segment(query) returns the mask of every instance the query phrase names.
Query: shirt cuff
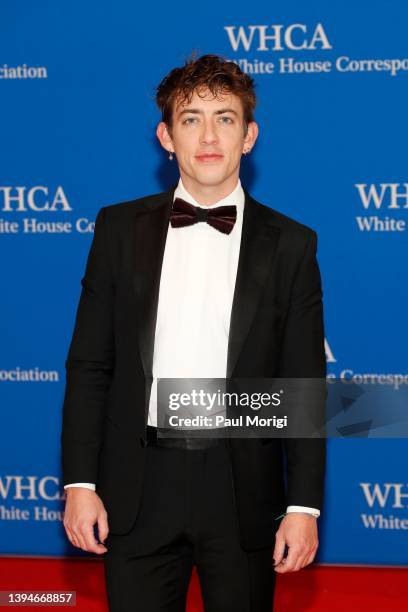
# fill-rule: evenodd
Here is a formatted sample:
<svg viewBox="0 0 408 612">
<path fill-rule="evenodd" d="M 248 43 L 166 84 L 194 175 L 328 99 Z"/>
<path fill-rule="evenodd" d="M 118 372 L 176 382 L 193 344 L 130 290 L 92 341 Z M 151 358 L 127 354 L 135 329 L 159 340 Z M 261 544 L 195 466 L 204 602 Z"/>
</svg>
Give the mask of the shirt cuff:
<svg viewBox="0 0 408 612">
<path fill-rule="evenodd" d="M 310 514 L 317 518 L 320 516 L 320 512 L 318 509 L 309 507 L 291 505 L 287 507 L 286 513 L 297 512 L 305 513 Z"/>
<path fill-rule="evenodd" d="M 65 489 L 72 487 L 80 487 L 89 489 L 95 491 L 96 489 L 96 488 L 95 484 L 89 483 L 71 483 L 73 484 L 68 484 L 64 486 L 64 490 Z"/>
</svg>

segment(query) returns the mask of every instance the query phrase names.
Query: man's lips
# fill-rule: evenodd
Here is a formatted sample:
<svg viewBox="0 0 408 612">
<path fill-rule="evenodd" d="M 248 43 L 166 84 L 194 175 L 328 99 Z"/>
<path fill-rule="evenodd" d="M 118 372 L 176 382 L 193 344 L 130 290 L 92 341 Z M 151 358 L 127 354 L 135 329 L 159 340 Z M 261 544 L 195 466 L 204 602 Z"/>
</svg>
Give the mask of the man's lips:
<svg viewBox="0 0 408 612">
<path fill-rule="evenodd" d="M 210 153 L 202 153 L 204 154 L 199 154 L 195 156 L 198 160 L 203 161 L 213 161 L 221 159 L 223 156 L 222 154 Z"/>
</svg>

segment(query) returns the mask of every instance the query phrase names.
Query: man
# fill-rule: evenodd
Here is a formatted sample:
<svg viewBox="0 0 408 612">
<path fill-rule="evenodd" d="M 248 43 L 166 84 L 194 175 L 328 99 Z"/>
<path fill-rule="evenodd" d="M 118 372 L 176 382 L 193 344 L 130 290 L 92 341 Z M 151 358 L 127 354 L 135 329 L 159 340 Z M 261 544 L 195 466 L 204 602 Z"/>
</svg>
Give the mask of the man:
<svg viewBox="0 0 408 612">
<path fill-rule="evenodd" d="M 234 63 L 213 55 L 205 55 L 171 71 L 158 87 L 156 100 L 163 114 L 156 135 L 171 159 L 176 156 L 180 174 L 178 185 L 162 193 L 103 208 L 98 212 L 72 340 L 66 363 L 67 377 L 62 430 L 63 474 L 67 496 L 64 526 L 72 545 L 104 556 L 110 610 L 182 611 L 193 564 L 197 567 L 206 612 L 271 611 L 276 573 L 296 571 L 312 562 L 318 546 L 317 523 L 323 495 L 325 448 L 323 439 L 165 439 L 157 436 L 157 378 L 220 378 L 325 377 L 326 371 L 320 274 L 316 259 L 316 232 L 255 200 L 239 183 L 240 159 L 254 147 L 259 131 L 253 116 L 256 101 L 253 80 Z M 99 543 L 92 529 L 97 523 Z"/>
</svg>

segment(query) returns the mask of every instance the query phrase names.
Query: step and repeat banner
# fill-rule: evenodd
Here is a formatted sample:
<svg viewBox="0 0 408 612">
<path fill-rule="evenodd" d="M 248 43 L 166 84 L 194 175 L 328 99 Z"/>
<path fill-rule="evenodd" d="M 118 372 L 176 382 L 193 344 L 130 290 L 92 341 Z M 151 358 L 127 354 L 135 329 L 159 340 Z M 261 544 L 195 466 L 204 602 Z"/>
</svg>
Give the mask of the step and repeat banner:
<svg viewBox="0 0 408 612">
<path fill-rule="evenodd" d="M 317 230 L 318 255 L 323 281 L 328 372 L 339 379 L 393 386 L 408 385 L 406 264 L 408 240 L 407 103 L 408 84 L 407 3 L 402 0 L 357 0 L 353 3 L 289 0 L 192 4 L 186 1 L 141 5 L 130 0 L 4 1 L 0 8 L 0 238 L 1 274 L 0 329 L 0 554 L 49 555 L 81 555 L 66 539 L 62 524 L 64 503 L 60 463 L 60 434 L 66 358 L 96 215 L 100 207 L 168 189 L 178 178 L 176 161 L 170 161 L 154 135 L 160 116 L 154 102 L 155 87 L 171 68 L 182 65 L 190 54 L 218 53 L 238 63 L 256 81 L 260 135 L 253 151 L 242 163 L 241 181 L 257 200 Z M 403 435 L 385 439 L 361 430 L 329 441 L 325 504 L 320 521 L 320 562 L 332 563 L 407 565 L 408 559 L 408 441 Z"/>
</svg>

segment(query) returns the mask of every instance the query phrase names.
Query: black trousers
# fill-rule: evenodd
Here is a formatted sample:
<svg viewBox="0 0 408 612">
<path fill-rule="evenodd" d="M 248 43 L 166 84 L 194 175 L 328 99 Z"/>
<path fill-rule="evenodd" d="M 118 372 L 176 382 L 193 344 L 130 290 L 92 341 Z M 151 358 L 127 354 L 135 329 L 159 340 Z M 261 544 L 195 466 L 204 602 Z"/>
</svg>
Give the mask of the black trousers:
<svg viewBox="0 0 408 612">
<path fill-rule="evenodd" d="M 237 518 L 234 503 L 231 469 L 227 446 L 222 444 L 207 449 L 195 450 L 173 449 L 154 446 L 147 446 L 145 483 L 140 509 L 132 530 L 126 535 L 109 535 L 106 541 L 107 551 L 104 560 L 107 592 L 110 612 L 184 612 L 187 592 L 193 566 L 197 566 L 205 612 L 272 612 L 276 572 L 273 568 L 273 550 L 269 548 L 247 553 L 240 547 Z"/>
</svg>

